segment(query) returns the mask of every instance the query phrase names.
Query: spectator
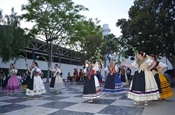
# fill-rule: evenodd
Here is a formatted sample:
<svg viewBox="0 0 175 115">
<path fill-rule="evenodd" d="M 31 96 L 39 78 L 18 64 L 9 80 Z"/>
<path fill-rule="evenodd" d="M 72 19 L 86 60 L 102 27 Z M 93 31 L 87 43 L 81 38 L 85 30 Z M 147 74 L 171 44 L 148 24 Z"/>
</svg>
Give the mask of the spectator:
<svg viewBox="0 0 175 115">
<path fill-rule="evenodd" d="M 75 78 L 72 78 L 76 81 L 74 82 L 78 81 L 78 72 L 76 68 L 74 70 L 73 77 Z"/>
<path fill-rule="evenodd" d="M 67 80 L 68 82 L 72 82 L 72 78 L 70 74 L 70 72 L 68 72 Z"/>
<path fill-rule="evenodd" d="M 79 74 L 80 81 L 84 81 L 84 76 L 83 71 L 84 70 L 80 69 Z"/>
<path fill-rule="evenodd" d="M 126 70 L 126 72 L 128 80 L 129 80 L 133 79 L 131 77 L 131 69 L 127 67 Z"/>
<path fill-rule="evenodd" d="M 175 69 L 168 69 L 170 70 L 166 70 L 164 73 L 165 76 L 169 83 L 172 88 L 173 86 L 173 79 L 175 74 L 174 73 Z"/>
</svg>

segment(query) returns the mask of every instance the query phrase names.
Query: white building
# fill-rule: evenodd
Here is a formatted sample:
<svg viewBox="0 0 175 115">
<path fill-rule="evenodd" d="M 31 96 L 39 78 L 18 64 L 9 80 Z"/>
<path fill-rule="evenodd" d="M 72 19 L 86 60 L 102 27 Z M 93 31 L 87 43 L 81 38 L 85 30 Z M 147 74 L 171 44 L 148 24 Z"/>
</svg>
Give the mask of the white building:
<svg viewBox="0 0 175 115">
<path fill-rule="evenodd" d="M 34 59 L 38 64 L 39 68 L 44 72 L 44 77 L 47 77 L 48 64 L 46 60 L 44 59 L 48 58 L 48 49 L 49 49 L 45 42 L 35 39 L 31 41 L 29 41 L 28 45 L 24 50 L 24 52 L 20 52 L 22 56 L 28 58 L 25 60 L 24 58 L 20 58 L 16 61 L 15 66 L 16 69 L 23 72 L 27 70 L 27 68 L 26 64 L 30 67 Z M 72 76 L 75 68 L 79 71 L 79 69 L 83 69 L 83 67 L 81 63 L 80 58 L 83 54 L 72 50 L 60 47 L 58 48 L 53 50 L 52 54 L 52 62 L 51 67 L 53 67 L 56 62 L 60 67 L 62 71 L 63 75 L 63 79 L 67 79 L 68 72 L 70 72 L 71 77 Z M 10 60 L 10 61 L 6 63 L 2 63 L 2 59 L 0 56 L 0 69 L 7 73 L 8 68 L 11 63 L 14 63 L 14 60 Z"/>
</svg>

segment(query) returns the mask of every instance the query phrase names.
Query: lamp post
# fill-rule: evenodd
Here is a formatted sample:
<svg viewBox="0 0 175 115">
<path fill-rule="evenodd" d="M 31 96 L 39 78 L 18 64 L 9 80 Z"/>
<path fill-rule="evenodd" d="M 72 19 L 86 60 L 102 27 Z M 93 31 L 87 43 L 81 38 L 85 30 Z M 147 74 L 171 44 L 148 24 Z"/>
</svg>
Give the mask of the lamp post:
<svg viewBox="0 0 175 115">
<path fill-rule="evenodd" d="M 35 59 L 35 52 L 33 48 L 32 50 L 32 57 L 34 61 Z"/>
<path fill-rule="evenodd" d="M 51 67 L 52 63 L 52 57 L 53 53 L 52 55 L 53 46 L 53 42 L 52 44 L 53 40 L 59 39 L 56 37 L 51 37 L 53 38 L 46 39 L 47 45 L 48 47 L 49 45 L 48 45 L 50 41 L 50 45 L 50 46 L 48 50 L 49 62 L 48 66 Z M 49 82 L 50 71 L 48 71 L 46 82 Z M 52 78 L 52 73 L 51 76 Z"/>
</svg>

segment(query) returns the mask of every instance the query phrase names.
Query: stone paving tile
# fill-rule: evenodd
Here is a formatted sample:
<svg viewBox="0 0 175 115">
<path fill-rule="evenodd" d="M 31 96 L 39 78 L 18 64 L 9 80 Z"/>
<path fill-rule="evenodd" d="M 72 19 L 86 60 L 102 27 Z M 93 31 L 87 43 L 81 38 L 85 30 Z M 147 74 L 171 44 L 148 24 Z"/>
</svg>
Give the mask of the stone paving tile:
<svg viewBox="0 0 175 115">
<path fill-rule="evenodd" d="M 89 104 L 104 104 L 109 105 L 115 101 L 116 100 L 110 99 L 93 99 L 95 100 L 91 103 Z M 88 100 L 84 102 L 82 103 L 89 103 Z"/>
<path fill-rule="evenodd" d="M 48 97 L 44 97 L 43 100 L 59 100 L 64 99 L 69 97 L 57 96 L 53 95 L 55 96 Z"/>
<path fill-rule="evenodd" d="M 120 106 L 120 105 L 125 106 L 137 106 L 135 105 L 134 105 L 132 100 L 118 100 L 114 101 L 111 105 L 115 105 Z"/>
<path fill-rule="evenodd" d="M 30 106 L 16 104 L 9 104 L 7 105 L 0 106 L 0 113 L 4 113 L 17 110 L 20 109 L 26 108 Z"/>
<path fill-rule="evenodd" d="M 102 110 L 109 105 L 102 104 L 98 104 L 84 103 L 79 103 L 74 105 L 73 105 L 69 107 L 62 109 L 65 110 L 69 111 L 84 112 L 93 113 L 97 113 Z"/>
<path fill-rule="evenodd" d="M 44 107 L 34 106 L 35 107 L 30 107 L 18 110 L 17 110 L 10 112 L 5 113 L 4 115 L 45 115 L 58 111 L 59 109 L 52 108 L 48 108 Z"/>
<path fill-rule="evenodd" d="M 30 106 L 37 106 L 41 105 L 52 102 L 54 101 L 50 100 L 38 100 L 34 99 L 36 100 L 30 100 L 18 103 L 18 104 Z"/>
<path fill-rule="evenodd" d="M 104 92 L 100 92 L 102 94 L 100 98 L 94 99 L 94 102 L 92 103 L 87 102 L 87 99 L 83 99 L 82 96 L 83 87 L 82 83 L 78 83 L 78 85 L 70 85 L 67 83 L 65 83 L 66 88 L 62 89 L 62 93 L 51 93 L 49 90 L 49 84 L 46 83 L 45 86 L 46 86 L 46 90 L 47 92 L 41 96 L 37 98 L 32 98 L 28 96 L 25 96 L 25 92 L 21 90 L 21 91 L 17 92 L 13 95 L 12 96 L 8 96 L 4 93 L 0 92 L 0 115 L 175 115 L 175 96 L 167 100 L 166 104 L 159 100 L 155 101 L 152 101 L 148 102 L 149 106 L 144 106 L 144 103 L 140 103 L 140 105 L 135 105 L 133 104 L 133 100 L 131 100 L 127 98 L 127 94 L 129 87 L 125 87 L 124 91 L 113 94 L 106 96 Z"/>
<path fill-rule="evenodd" d="M 132 100 L 126 97 L 128 96 L 126 95 L 123 96 L 119 99 L 124 100 Z"/>
<path fill-rule="evenodd" d="M 84 99 L 81 97 L 68 97 L 70 98 L 65 98 L 58 101 L 65 102 L 70 102 L 81 103 L 86 101 L 87 100 L 89 99 Z"/>
<path fill-rule="evenodd" d="M 108 105 L 110 106 L 108 106 L 99 112 L 97 113 L 104 114 L 119 115 L 142 115 L 144 108 L 145 107 L 134 107 L 120 106 Z"/>
<path fill-rule="evenodd" d="M 69 102 L 65 102 L 55 101 L 53 102 L 52 102 L 41 105 L 40 106 L 49 108 L 53 108 L 62 109 L 73 105 L 77 103 Z"/>
<path fill-rule="evenodd" d="M 29 99 L 23 98 L 19 98 L 21 97 L 18 98 L 5 100 L 2 100 L 2 102 L 15 103 L 24 102 L 22 101 L 27 101 Z"/>
<path fill-rule="evenodd" d="M 82 112 L 68 111 L 64 110 L 60 110 L 53 113 L 47 115 L 93 115 L 93 113 Z"/>
</svg>

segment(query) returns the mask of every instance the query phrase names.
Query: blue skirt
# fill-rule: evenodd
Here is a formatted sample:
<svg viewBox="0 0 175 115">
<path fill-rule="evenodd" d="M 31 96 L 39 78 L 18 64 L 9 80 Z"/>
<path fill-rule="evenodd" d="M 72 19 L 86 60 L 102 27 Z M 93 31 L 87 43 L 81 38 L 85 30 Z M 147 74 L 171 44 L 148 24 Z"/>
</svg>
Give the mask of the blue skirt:
<svg viewBox="0 0 175 115">
<path fill-rule="evenodd" d="M 103 91 L 106 92 L 119 92 L 124 90 L 124 88 L 118 74 L 116 73 L 112 75 L 108 74 L 107 78 L 106 79 L 105 85 Z"/>
<path fill-rule="evenodd" d="M 124 88 L 120 78 L 119 79 L 119 74 L 117 73 L 115 73 L 115 92 L 119 92 L 124 90 Z"/>
</svg>

